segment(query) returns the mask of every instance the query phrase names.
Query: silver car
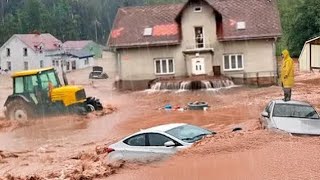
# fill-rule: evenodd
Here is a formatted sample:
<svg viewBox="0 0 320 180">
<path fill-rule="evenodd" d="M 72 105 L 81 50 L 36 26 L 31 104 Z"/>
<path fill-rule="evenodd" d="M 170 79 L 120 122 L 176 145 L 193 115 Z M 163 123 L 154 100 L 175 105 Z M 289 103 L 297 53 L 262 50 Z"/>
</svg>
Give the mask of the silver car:
<svg viewBox="0 0 320 180">
<path fill-rule="evenodd" d="M 286 102 L 282 100 L 274 100 L 269 103 L 265 109 L 261 114 L 261 118 L 260 119 L 263 127 L 266 128 L 280 130 L 280 131 L 295 134 L 319 135 L 320 135 L 320 119 L 318 113 L 313 106 L 308 103 L 299 101 L 288 101 Z"/>
<path fill-rule="evenodd" d="M 215 133 L 205 129 L 195 126 L 189 124 L 179 123 L 171 124 L 162 125 L 143 130 L 142 130 L 123 139 L 114 144 L 110 145 L 107 150 L 108 154 L 108 161 L 111 163 L 115 161 L 121 160 L 128 161 L 135 161 L 144 162 L 158 160 L 169 156 L 175 153 L 180 150 L 190 147 L 193 143 L 201 139 L 205 136 L 215 134 Z"/>
</svg>

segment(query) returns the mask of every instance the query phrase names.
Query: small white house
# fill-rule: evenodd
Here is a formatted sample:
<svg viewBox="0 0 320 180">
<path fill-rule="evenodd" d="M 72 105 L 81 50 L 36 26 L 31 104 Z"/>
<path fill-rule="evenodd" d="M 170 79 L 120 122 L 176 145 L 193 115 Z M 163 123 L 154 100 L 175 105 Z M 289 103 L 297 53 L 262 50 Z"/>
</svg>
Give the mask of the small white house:
<svg viewBox="0 0 320 180">
<path fill-rule="evenodd" d="M 299 65 L 300 71 L 311 71 L 315 69 L 320 69 L 320 36 L 306 41 L 304 46 L 299 57 Z"/>
<path fill-rule="evenodd" d="M 53 59 L 52 62 L 52 66 L 55 67 L 56 70 L 61 71 L 62 67 L 64 71 L 70 71 L 78 69 L 81 69 L 95 65 L 94 64 L 94 54 L 88 51 L 84 50 L 66 50 L 65 52 L 54 55 L 51 55 L 57 58 L 55 59 Z"/>
<path fill-rule="evenodd" d="M 54 59 L 58 58 L 50 55 L 55 54 L 60 52 L 62 42 L 50 34 L 16 34 L 11 37 L 0 49 L 0 65 L 3 70 L 14 71 L 18 71 L 32 69 L 42 68 L 47 67 L 51 67 Z"/>
</svg>

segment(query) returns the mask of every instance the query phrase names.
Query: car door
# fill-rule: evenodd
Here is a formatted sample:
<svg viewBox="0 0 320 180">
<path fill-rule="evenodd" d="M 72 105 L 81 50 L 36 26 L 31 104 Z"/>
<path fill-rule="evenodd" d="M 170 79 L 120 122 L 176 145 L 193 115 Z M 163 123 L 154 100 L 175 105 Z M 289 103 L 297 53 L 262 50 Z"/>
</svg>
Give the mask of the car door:
<svg viewBox="0 0 320 180">
<path fill-rule="evenodd" d="M 125 146 L 122 150 L 122 154 L 124 158 L 124 159 L 128 160 L 139 161 L 143 161 L 148 160 L 148 157 L 152 155 L 152 152 L 147 147 L 147 143 L 146 134 L 145 133 L 139 134 L 138 134 L 128 138 L 122 142 L 126 145 Z"/>
<path fill-rule="evenodd" d="M 147 133 L 147 149 L 149 149 L 152 153 L 152 157 L 149 157 L 153 159 L 153 160 L 160 159 L 164 158 L 176 153 L 179 150 L 183 148 L 183 147 L 181 144 L 165 135 L 158 133 Z M 164 144 L 169 141 L 173 141 L 176 145 L 177 146 L 167 147 Z"/>
</svg>

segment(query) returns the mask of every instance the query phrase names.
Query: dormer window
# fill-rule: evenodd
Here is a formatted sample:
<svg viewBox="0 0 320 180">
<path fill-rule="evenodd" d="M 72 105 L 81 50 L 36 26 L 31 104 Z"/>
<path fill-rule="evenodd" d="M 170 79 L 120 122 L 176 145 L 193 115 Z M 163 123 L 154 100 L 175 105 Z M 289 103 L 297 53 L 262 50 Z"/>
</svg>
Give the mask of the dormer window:
<svg viewBox="0 0 320 180">
<path fill-rule="evenodd" d="M 246 28 L 246 23 L 242 21 L 241 22 L 237 22 L 237 24 L 236 25 L 238 26 L 236 26 L 237 30 L 245 30 Z"/>
<path fill-rule="evenodd" d="M 198 6 L 194 7 L 194 12 L 202 12 L 202 7 L 201 6 Z"/>
<path fill-rule="evenodd" d="M 152 28 L 145 28 L 144 31 L 143 35 L 146 36 L 151 36 L 152 34 Z"/>
</svg>

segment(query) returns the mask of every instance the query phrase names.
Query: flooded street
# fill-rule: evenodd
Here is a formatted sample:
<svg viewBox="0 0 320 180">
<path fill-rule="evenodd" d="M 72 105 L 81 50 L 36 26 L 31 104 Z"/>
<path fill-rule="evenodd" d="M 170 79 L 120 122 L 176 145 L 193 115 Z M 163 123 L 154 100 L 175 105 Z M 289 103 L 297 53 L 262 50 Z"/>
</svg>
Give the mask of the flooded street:
<svg viewBox="0 0 320 180">
<path fill-rule="evenodd" d="M 68 75 L 75 83 L 84 86 L 88 95 L 98 97 L 109 111 L 105 114 L 90 114 L 85 117 L 73 116 L 52 117 L 33 121 L 26 124 L 19 124 L 12 123 L 1 127 L 0 138 L 0 148 L 3 152 L 0 165 L 0 177 L 7 177 L 11 175 L 18 177 L 34 176 L 46 178 L 79 177 L 84 174 L 88 177 L 118 179 L 211 179 L 215 177 L 219 179 L 286 179 L 302 179 L 317 175 L 316 169 L 320 164 L 316 161 L 320 145 L 317 137 L 295 137 L 273 133 L 261 129 L 259 122 L 260 113 L 270 100 L 282 98 L 281 87 L 275 86 L 261 88 L 249 87 L 237 87 L 215 91 L 187 91 L 178 93 L 174 91 L 156 92 L 145 91 L 131 92 L 118 92 L 113 89 L 111 78 L 107 80 L 96 80 L 92 83 L 86 78 L 88 70 L 83 70 Z M 167 123 L 180 123 L 180 122 L 193 124 L 218 132 L 216 136 L 204 140 L 193 147 L 176 155 L 166 161 L 146 165 L 126 164 L 115 167 L 106 165 L 105 155 L 96 155 L 96 147 L 113 142 L 127 135 L 149 127 Z M 294 99 L 308 101 L 318 108 L 320 107 L 320 98 L 316 84 L 320 82 L 318 73 L 312 74 L 298 74 L 296 87 L 293 92 Z M 162 108 L 168 104 L 174 107 L 185 107 L 189 102 L 204 101 L 209 102 L 210 108 L 206 111 L 197 111 L 187 110 L 183 111 L 167 110 Z M 5 100 L 6 94 L 10 94 L 10 85 L 8 85 L 7 90 L 1 93 L 1 102 Z M 242 128 L 241 132 L 231 133 L 232 129 L 238 127 Z M 286 172 L 284 168 L 289 168 L 291 173 Z M 82 166 L 86 170 L 79 170 Z M 4 124 L 9 122 L 0 121 Z M 73 77 L 78 77 L 76 81 Z M 281 169 L 277 167 L 281 164 Z"/>
</svg>

